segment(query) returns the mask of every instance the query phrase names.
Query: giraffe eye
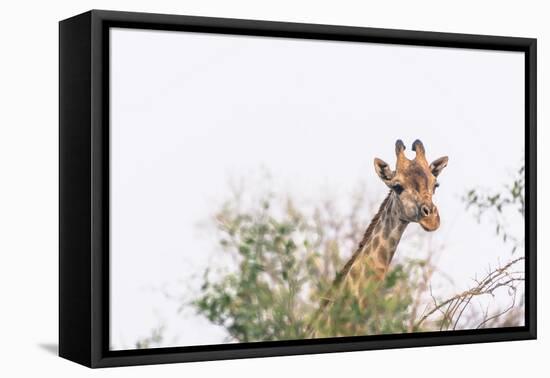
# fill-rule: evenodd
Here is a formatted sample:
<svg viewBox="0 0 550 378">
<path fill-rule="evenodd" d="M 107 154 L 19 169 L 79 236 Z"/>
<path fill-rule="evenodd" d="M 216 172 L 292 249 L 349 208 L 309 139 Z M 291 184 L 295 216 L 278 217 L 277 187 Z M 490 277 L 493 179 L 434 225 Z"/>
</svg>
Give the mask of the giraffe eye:
<svg viewBox="0 0 550 378">
<path fill-rule="evenodd" d="M 392 188 L 396 193 L 396 194 L 400 195 L 403 191 L 404 189 L 402 185 L 398 183 L 394 184 L 393 184 Z"/>
<path fill-rule="evenodd" d="M 437 188 L 441 185 L 437 182 L 436 182 L 434 186 L 433 192 L 435 193 L 436 189 Z"/>
</svg>

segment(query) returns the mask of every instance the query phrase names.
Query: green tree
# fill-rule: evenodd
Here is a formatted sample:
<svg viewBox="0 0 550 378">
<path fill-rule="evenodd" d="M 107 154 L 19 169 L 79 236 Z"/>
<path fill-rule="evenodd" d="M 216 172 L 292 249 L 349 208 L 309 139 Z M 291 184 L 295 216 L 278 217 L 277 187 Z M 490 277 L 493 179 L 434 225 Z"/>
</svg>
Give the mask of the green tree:
<svg viewBox="0 0 550 378">
<path fill-rule="evenodd" d="M 352 205 L 347 214 L 339 214 L 330 200 L 308 211 L 299 208 L 292 199 L 265 195 L 248 207 L 243 205 L 242 193 L 227 201 L 215 218 L 217 227 L 220 251 L 231 258 L 223 260 L 231 262 L 226 269 L 209 269 L 204 273 L 200 296 L 193 303 L 199 313 L 205 316 L 212 322 L 225 328 L 233 340 L 244 342 L 308 338 L 307 330 L 309 323 L 330 289 L 336 275 L 345 262 L 342 257 L 356 246 L 367 220 L 361 216 L 367 213 L 362 196 L 356 195 Z M 395 265 L 381 286 L 368 288 L 369 304 L 367 310 L 361 310 L 355 301 L 351 309 L 343 309 L 348 293 L 343 293 L 331 303 L 330 309 L 334 320 L 321 332 L 325 335 L 398 333 L 415 330 L 409 309 L 414 301 L 415 291 L 420 285 L 422 275 L 419 271 L 426 268 L 426 261 L 409 259 Z"/>
</svg>

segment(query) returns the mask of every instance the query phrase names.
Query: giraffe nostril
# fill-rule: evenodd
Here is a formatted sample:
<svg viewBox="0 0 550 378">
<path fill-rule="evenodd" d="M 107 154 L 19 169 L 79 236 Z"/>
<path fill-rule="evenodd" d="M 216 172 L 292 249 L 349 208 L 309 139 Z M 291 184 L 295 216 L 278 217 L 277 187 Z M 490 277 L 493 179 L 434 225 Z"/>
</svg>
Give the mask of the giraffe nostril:
<svg viewBox="0 0 550 378">
<path fill-rule="evenodd" d="M 430 215 L 431 213 L 430 207 L 429 207 L 426 205 L 422 205 L 420 211 L 422 216 L 425 217 Z"/>
</svg>

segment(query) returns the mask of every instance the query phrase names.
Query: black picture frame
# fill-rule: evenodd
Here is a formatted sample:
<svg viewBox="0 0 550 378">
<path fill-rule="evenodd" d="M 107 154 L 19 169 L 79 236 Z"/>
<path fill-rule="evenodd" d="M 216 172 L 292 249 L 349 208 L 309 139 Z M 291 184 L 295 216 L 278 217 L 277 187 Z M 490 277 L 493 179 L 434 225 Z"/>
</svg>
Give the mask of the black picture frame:
<svg viewBox="0 0 550 378">
<path fill-rule="evenodd" d="M 93 10 L 59 22 L 59 186 L 59 212 L 59 356 L 90 367 L 101 367 L 320 353 L 534 339 L 536 335 L 536 203 L 536 39 L 508 37 L 307 24 Z M 525 72 L 526 236 L 526 319 L 523 327 L 350 337 L 304 340 L 160 348 L 114 351 L 109 350 L 109 139 L 109 45 L 108 30 L 112 27 L 201 32 L 207 33 L 379 43 L 525 52 Z"/>
</svg>

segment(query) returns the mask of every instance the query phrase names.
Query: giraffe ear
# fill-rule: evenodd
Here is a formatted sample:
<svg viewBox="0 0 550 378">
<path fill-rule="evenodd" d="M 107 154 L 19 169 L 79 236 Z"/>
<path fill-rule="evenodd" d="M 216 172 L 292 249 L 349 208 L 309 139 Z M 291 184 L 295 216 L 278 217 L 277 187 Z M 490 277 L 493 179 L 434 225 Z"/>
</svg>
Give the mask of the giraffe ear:
<svg viewBox="0 0 550 378">
<path fill-rule="evenodd" d="M 448 161 L 448 157 L 444 156 L 432 162 L 430 166 L 430 169 L 433 175 L 437 177 L 441 172 L 447 165 Z"/>
<path fill-rule="evenodd" d="M 379 177 L 388 185 L 389 185 L 389 181 L 395 176 L 395 172 L 392 171 L 387 163 L 380 159 L 376 158 L 375 157 L 374 162 L 375 170 Z"/>
</svg>

